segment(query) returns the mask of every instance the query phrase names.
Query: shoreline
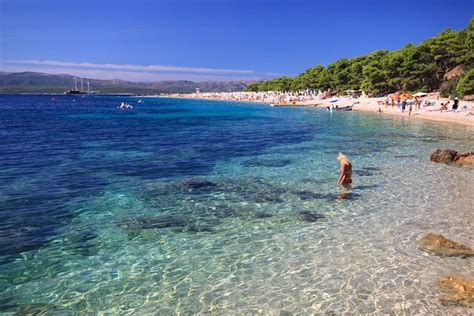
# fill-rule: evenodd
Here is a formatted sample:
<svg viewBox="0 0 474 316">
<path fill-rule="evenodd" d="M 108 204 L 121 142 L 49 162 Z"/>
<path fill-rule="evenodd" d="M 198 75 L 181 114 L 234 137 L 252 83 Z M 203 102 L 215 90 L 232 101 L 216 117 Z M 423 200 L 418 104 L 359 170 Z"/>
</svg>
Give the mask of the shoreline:
<svg viewBox="0 0 474 316">
<path fill-rule="evenodd" d="M 403 112 L 395 105 L 392 109 L 392 106 L 378 105 L 380 101 L 384 101 L 385 97 L 373 98 L 340 98 L 337 103 L 332 103 L 327 100 L 318 100 L 314 99 L 301 102 L 301 101 L 286 102 L 282 103 L 258 99 L 253 99 L 229 98 L 227 93 L 222 94 L 214 93 L 210 96 L 205 94 L 172 94 L 168 96 L 171 98 L 194 99 L 214 101 L 241 102 L 267 104 L 271 106 L 285 106 L 289 107 L 293 106 L 314 107 L 325 108 L 332 105 L 338 105 L 339 107 L 352 106 L 354 111 L 361 111 L 378 113 L 379 108 L 382 110 L 381 115 L 390 114 L 388 115 L 418 119 L 424 119 L 432 121 L 448 123 L 456 123 L 471 127 L 474 127 L 474 115 L 466 115 L 470 112 L 474 114 L 474 102 L 470 101 L 461 101 L 457 113 L 451 110 L 440 112 L 440 104 L 448 101 L 448 98 L 423 98 L 423 101 L 435 102 L 435 105 L 427 106 L 422 106 L 418 111 L 413 104 L 413 111 L 411 116 L 408 115 L 408 108 Z"/>
<path fill-rule="evenodd" d="M 408 115 L 408 109 L 403 113 L 396 105 L 393 109 L 391 106 L 385 107 L 385 105 L 380 105 L 380 109 L 382 110 L 381 115 L 387 114 L 394 116 L 418 119 L 422 119 L 439 122 L 448 123 L 456 123 L 472 127 L 474 127 L 474 115 L 467 116 L 468 112 L 473 111 L 473 106 L 472 102 L 466 101 L 462 101 L 458 112 L 454 112 L 451 110 L 440 112 L 440 103 L 443 101 L 447 101 L 449 99 L 439 100 L 436 105 L 426 107 L 422 107 L 419 109 L 414 109 L 411 116 Z M 353 110 L 358 111 L 373 112 L 378 113 L 379 106 L 377 101 L 381 101 L 385 98 L 368 98 L 359 101 L 360 103 L 353 105 Z M 468 109 L 463 109 L 461 108 L 466 105 Z M 427 99 L 430 101 L 436 101 L 434 100 Z"/>
</svg>

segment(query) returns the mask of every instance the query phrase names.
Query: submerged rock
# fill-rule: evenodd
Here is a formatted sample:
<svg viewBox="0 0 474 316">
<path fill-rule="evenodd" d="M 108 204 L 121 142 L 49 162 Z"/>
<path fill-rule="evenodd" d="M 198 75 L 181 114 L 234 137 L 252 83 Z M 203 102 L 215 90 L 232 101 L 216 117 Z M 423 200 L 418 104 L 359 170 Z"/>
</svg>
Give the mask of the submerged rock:
<svg viewBox="0 0 474 316">
<path fill-rule="evenodd" d="M 377 167 L 364 167 L 361 169 L 369 171 L 377 171 L 381 169 Z"/>
<path fill-rule="evenodd" d="M 291 192 L 296 195 L 302 200 L 323 199 L 325 199 L 328 197 L 325 195 L 320 193 L 316 193 L 308 190 L 299 190 Z"/>
<path fill-rule="evenodd" d="M 213 232 L 213 228 L 221 222 L 217 219 L 207 219 L 203 220 L 199 218 L 189 218 L 184 216 L 173 214 L 165 214 L 167 215 L 149 216 L 139 216 L 127 218 L 120 222 L 119 226 L 127 232 L 130 239 L 139 236 L 143 230 L 168 228 L 180 232 Z"/>
<path fill-rule="evenodd" d="M 342 191 L 337 194 L 326 194 L 326 198 L 328 201 L 347 200 L 354 200 L 358 199 L 361 195 L 360 194 L 349 191 Z"/>
<path fill-rule="evenodd" d="M 201 224 L 195 225 L 197 224 L 192 224 L 188 226 L 187 225 L 185 230 L 189 232 L 201 233 L 203 232 L 210 233 L 214 232 L 213 227 L 212 225 L 206 224 Z"/>
<path fill-rule="evenodd" d="M 372 185 L 360 185 L 353 187 L 353 190 L 359 190 L 372 189 L 380 186 L 376 184 Z"/>
<path fill-rule="evenodd" d="M 474 308 L 474 279 L 468 279 L 458 276 L 448 276 L 441 278 L 438 282 L 439 287 L 447 291 L 448 293 L 439 297 L 439 299 L 443 304 L 450 305 L 456 305 L 470 308 Z"/>
<path fill-rule="evenodd" d="M 163 215 L 161 216 L 140 216 L 128 218 L 121 221 L 120 226 L 122 228 L 128 230 L 156 229 L 171 227 L 182 227 L 188 225 L 185 219 L 179 216 L 173 215 Z"/>
<path fill-rule="evenodd" d="M 324 216 L 319 214 L 308 212 L 310 211 L 300 211 L 298 217 L 302 220 L 308 222 L 315 222 L 319 219 L 325 218 L 324 217 Z"/>
<path fill-rule="evenodd" d="M 97 235 L 91 230 L 78 230 L 80 231 L 75 231 L 61 239 L 54 242 L 53 244 L 58 244 L 62 250 L 77 254 L 84 256 L 88 256 L 97 255 L 102 248 L 103 247 L 103 243 L 97 240 Z"/>
<path fill-rule="evenodd" d="M 221 207 L 217 209 L 210 212 L 217 218 L 223 218 L 235 216 L 237 213 L 238 212 L 234 209 L 229 207 Z"/>
<path fill-rule="evenodd" d="M 259 160 L 248 160 L 243 163 L 244 166 L 249 167 L 283 167 L 291 164 L 293 162 L 289 159 L 261 159 Z"/>
<path fill-rule="evenodd" d="M 208 187 L 212 187 L 216 186 L 216 184 L 212 182 L 208 181 L 204 179 L 198 178 L 193 178 L 191 179 L 187 179 L 182 181 L 182 184 L 187 187 L 195 189 L 199 188 Z"/>
<path fill-rule="evenodd" d="M 297 191 L 293 191 L 290 193 L 297 195 L 300 199 L 301 200 L 315 200 L 320 199 L 329 201 L 346 200 L 353 200 L 361 196 L 360 195 L 360 194 L 349 191 L 345 192 L 341 192 L 337 194 L 333 193 L 324 193 L 326 194 L 318 193 L 306 190 L 295 190 Z"/>
<path fill-rule="evenodd" d="M 255 214 L 255 218 L 259 219 L 263 219 L 273 217 L 273 215 L 269 213 L 261 212 L 259 212 Z"/>
<path fill-rule="evenodd" d="M 432 153 L 429 159 L 434 162 L 449 164 L 455 164 L 465 166 L 474 166 L 474 152 L 469 152 L 461 154 L 454 150 L 448 149 L 438 149 Z"/>
<path fill-rule="evenodd" d="M 462 244 L 457 243 L 451 240 L 447 239 L 443 236 L 429 233 L 417 242 L 421 249 L 430 253 L 442 256 L 460 256 L 465 257 L 474 255 L 474 253 L 472 249 Z"/>
<path fill-rule="evenodd" d="M 254 196 L 253 201 L 257 203 L 265 203 L 269 202 L 278 203 L 282 203 L 283 201 L 278 195 L 268 192 L 263 192 L 265 193 L 261 193 L 256 196 Z"/>
<path fill-rule="evenodd" d="M 436 143 L 440 141 L 437 139 L 425 138 L 420 139 L 421 142 L 428 143 Z"/>
<path fill-rule="evenodd" d="M 372 176 L 373 174 L 373 173 L 366 170 L 354 170 L 353 172 L 359 176 Z"/>
</svg>

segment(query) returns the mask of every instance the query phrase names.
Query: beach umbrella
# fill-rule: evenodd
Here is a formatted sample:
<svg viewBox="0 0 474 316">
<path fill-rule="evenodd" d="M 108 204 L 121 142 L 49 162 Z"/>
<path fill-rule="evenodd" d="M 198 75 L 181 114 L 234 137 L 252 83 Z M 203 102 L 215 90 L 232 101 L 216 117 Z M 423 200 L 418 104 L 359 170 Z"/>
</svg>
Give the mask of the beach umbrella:
<svg viewBox="0 0 474 316">
<path fill-rule="evenodd" d="M 423 92 L 419 92 L 413 95 L 416 97 L 423 97 L 429 95 L 427 93 Z"/>
<path fill-rule="evenodd" d="M 395 101 L 399 102 L 400 100 L 401 95 L 399 91 L 397 91 L 397 92 L 393 94 L 393 97 Z"/>
<path fill-rule="evenodd" d="M 407 100 L 412 99 L 412 95 L 409 93 L 404 93 L 401 95 L 401 99 L 403 100 Z"/>
</svg>

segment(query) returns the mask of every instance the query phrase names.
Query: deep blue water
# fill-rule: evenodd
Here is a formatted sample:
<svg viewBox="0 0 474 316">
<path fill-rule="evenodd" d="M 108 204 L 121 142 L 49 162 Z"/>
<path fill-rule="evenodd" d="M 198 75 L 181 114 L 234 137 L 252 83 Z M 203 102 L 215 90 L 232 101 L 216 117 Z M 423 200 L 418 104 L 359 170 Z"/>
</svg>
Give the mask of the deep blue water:
<svg viewBox="0 0 474 316">
<path fill-rule="evenodd" d="M 342 285 L 324 281 L 320 288 L 328 289 L 316 296 L 324 305 L 311 311 L 314 302 L 301 299 L 298 278 L 287 284 L 287 268 L 293 259 L 308 267 L 316 265 L 310 254 L 332 262 L 329 266 L 321 263 L 310 283 L 327 275 L 338 275 L 348 269 L 338 256 L 348 239 L 354 238 L 353 274 L 371 256 L 356 254 L 358 240 L 368 240 L 386 259 L 387 276 L 401 266 L 407 249 L 387 250 L 386 244 L 380 244 L 379 231 L 410 225 L 415 219 L 423 221 L 425 210 L 438 209 L 440 214 L 431 216 L 431 227 L 442 227 L 455 234 L 457 228 L 443 226 L 444 212 L 456 205 L 461 220 L 472 200 L 458 179 L 473 179 L 468 170 L 431 164 L 427 158 L 432 150 L 443 146 L 465 151 L 473 145 L 472 132 L 467 127 L 382 116 L 370 113 L 351 112 L 329 113 L 321 109 L 272 107 L 266 105 L 147 97 L 142 104 L 136 98 L 15 95 L 0 95 L 0 289 L 0 311 L 27 312 L 75 311 L 86 312 L 178 312 L 190 313 L 214 311 L 239 313 L 258 312 L 256 305 L 264 306 L 265 311 L 343 312 L 359 298 L 347 293 L 338 299 L 348 303 L 338 309 L 335 297 L 327 294 Z M 342 192 L 335 185 L 339 169 L 336 156 L 342 150 L 353 162 L 355 184 L 351 192 Z M 417 299 L 400 312 L 441 311 L 439 304 L 425 306 Z M 275 286 L 286 291 L 292 302 L 284 308 L 271 300 Z M 373 312 L 372 306 L 394 306 L 382 298 L 360 303 L 360 312 Z M 407 248 L 423 226 L 415 226 L 401 242 Z M 134 104 L 132 111 L 116 108 L 123 100 Z M 269 262 L 281 263 L 272 275 L 267 275 Z M 359 227 L 358 221 L 371 221 L 375 216 L 381 220 Z M 380 278 L 367 286 L 391 281 Z M 240 284 L 254 284 L 249 293 Z M 448 183 L 439 190 L 437 184 L 447 179 Z M 380 269 L 378 256 L 373 269 Z M 268 288 L 261 285 L 262 280 L 268 280 Z M 224 287 L 216 292 L 214 284 Z"/>
<path fill-rule="evenodd" d="M 302 126 L 300 122 L 293 122 L 283 115 L 268 112 L 259 105 L 233 105 L 184 100 L 154 99 L 135 105 L 135 109 L 127 112 L 116 108 L 124 98 L 55 96 L 27 96 L 8 95 L 0 97 L 2 148 L 0 155 L 1 170 L 0 178 L 2 189 L 0 255 L 15 255 L 41 246 L 51 238 L 57 228 L 68 224 L 74 216 L 68 208 L 68 202 L 73 198 L 99 194 L 111 181 L 100 174 L 108 174 L 118 182 L 124 175 L 139 179 L 182 178 L 208 174 L 216 162 L 239 156 L 257 155 L 272 146 L 301 142 L 310 139 L 309 131 L 317 127 Z M 25 187 L 13 185 L 25 181 Z"/>
</svg>

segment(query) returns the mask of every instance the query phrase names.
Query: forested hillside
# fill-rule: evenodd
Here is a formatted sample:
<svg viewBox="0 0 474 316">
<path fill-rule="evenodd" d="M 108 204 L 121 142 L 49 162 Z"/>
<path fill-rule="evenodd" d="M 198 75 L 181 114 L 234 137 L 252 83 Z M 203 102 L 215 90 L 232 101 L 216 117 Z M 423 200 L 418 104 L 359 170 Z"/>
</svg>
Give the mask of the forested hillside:
<svg viewBox="0 0 474 316">
<path fill-rule="evenodd" d="M 409 44 L 395 51 L 379 50 L 352 59 L 342 58 L 327 66 L 317 65 L 294 77 L 280 77 L 270 80 L 253 83 L 247 87 L 247 91 L 295 91 L 309 89 L 331 90 L 338 92 L 361 89 L 369 94 L 380 95 L 390 93 L 401 90 L 414 92 L 419 90 L 432 91 L 440 89 L 443 94 L 463 96 L 474 93 L 474 18 L 471 18 L 466 28 L 457 32 L 449 28 L 417 45 Z M 457 70 L 462 70 L 461 76 L 454 74 L 454 78 L 446 78 L 445 74 L 457 66 Z"/>
<path fill-rule="evenodd" d="M 91 90 L 97 90 L 103 93 L 125 93 L 146 94 L 169 93 L 189 93 L 194 92 L 197 88 L 204 92 L 235 91 L 242 91 L 246 86 L 248 82 L 238 81 L 207 81 L 203 82 L 183 81 L 134 82 L 119 80 L 108 80 L 88 79 L 84 81 L 84 88 L 87 89 L 87 80 L 90 84 Z M 74 76 L 63 74 L 51 74 L 32 72 L 20 72 L 14 73 L 4 72 L 0 72 L 0 93 L 61 93 L 74 87 Z M 77 84 L 80 88 L 80 79 Z"/>
</svg>

